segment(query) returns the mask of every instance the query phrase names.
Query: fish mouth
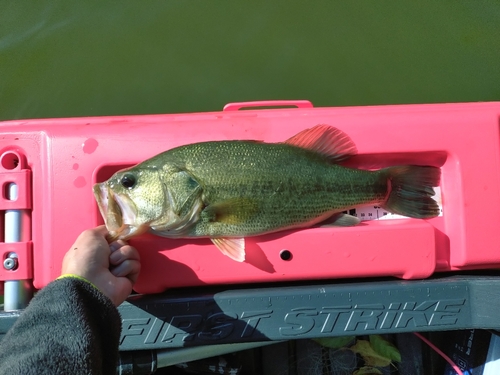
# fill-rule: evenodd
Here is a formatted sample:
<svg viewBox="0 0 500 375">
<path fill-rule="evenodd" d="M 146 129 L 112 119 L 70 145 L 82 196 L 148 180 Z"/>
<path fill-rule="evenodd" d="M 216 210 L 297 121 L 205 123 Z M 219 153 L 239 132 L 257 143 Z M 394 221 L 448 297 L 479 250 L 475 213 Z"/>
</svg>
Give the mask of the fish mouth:
<svg viewBox="0 0 500 375">
<path fill-rule="evenodd" d="M 100 213 L 104 220 L 106 228 L 109 232 L 108 240 L 124 239 L 125 240 L 137 234 L 144 232 L 143 228 L 134 224 L 137 216 L 135 206 L 128 197 L 115 194 L 109 187 L 107 183 L 99 183 L 94 185 L 93 192 L 99 208 Z"/>
</svg>

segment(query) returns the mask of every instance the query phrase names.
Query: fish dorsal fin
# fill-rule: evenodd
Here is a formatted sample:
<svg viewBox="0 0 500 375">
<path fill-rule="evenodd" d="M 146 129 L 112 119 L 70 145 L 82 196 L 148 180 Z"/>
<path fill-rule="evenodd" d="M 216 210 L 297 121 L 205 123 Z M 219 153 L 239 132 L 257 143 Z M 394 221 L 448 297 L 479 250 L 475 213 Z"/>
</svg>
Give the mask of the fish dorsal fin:
<svg viewBox="0 0 500 375">
<path fill-rule="evenodd" d="M 220 251 L 225 255 L 236 261 L 241 262 L 245 261 L 245 242 L 244 238 L 211 238 L 211 240 Z"/>
<path fill-rule="evenodd" d="M 336 128 L 325 124 L 321 124 L 302 131 L 285 141 L 284 143 L 311 150 L 319 153 L 325 156 L 332 162 L 340 162 L 356 154 L 357 150 L 354 143 L 347 134 Z"/>
</svg>

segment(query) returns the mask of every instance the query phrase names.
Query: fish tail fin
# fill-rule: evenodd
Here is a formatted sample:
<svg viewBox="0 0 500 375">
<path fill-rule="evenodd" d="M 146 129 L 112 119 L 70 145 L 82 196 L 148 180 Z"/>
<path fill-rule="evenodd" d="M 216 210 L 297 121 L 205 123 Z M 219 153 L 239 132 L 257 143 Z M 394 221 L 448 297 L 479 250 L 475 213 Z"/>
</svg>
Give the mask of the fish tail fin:
<svg viewBox="0 0 500 375">
<path fill-rule="evenodd" d="M 429 166 L 398 166 L 386 168 L 380 172 L 386 174 L 389 182 L 389 195 L 382 207 L 390 212 L 414 218 L 431 218 L 439 215 L 440 211 L 440 207 L 432 197 L 435 193 L 433 187 L 439 186 L 440 176 L 440 168 Z"/>
</svg>

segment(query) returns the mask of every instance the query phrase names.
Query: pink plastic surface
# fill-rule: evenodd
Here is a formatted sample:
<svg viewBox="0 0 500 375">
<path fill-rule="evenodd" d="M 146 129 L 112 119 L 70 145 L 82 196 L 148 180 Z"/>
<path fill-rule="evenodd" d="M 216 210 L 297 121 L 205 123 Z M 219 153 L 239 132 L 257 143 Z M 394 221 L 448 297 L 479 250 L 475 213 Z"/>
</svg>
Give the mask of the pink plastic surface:
<svg viewBox="0 0 500 375">
<path fill-rule="evenodd" d="M 13 150 L 24 157 L 32 174 L 32 207 L 31 219 L 35 286 L 40 288 L 58 276 L 64 254 L 82 230 L 102 223 L 92 192 L 93 183 L 107 179 L 117 170 L 137 163 L 175 146 L 207 140 L 252 139 L 274 142 L 282 141 L 304 129 L 319 124 L 330 124 L 346 132 L 357 145 L 359 155 L 350 160 L 350 165 L 365 168 L 376 168 L 405 163 L 439 166 L 442 171 L 441 189 L 443 202 L 443 215 L 429 220 L 408 219 L 366 222 L 354 228 L 316 228 L 256 237 L 247 240 L 247 261 L 238 263 L 221 254 L 209 240 L 174 240 L 147 235 L 130 241 L 140 250 L 143 268 L 136 289 L 144 293 L 158 292 L 170 287 L 216 284 L 227 284 L 390 275 L 407 279 L 427 277 L 436 271 L 500 267 L 500 180 L 499 103 L 487 103 L 331 108 L 301 108 L 236 111 L 241 107 L 277 105 L 266 102 L 236 104 L 230 111 L 207 113 L 11 121 L 0 123 L 0 155 Z M 280 259 L 280 252 L 285 249 L 292 253 L 291 260 Z"/>
<path fill-rule="evenodd" d="M 13 280 L 24 280 L 33 278 L 32 244 L 30 240 L 30 229 L 31 222 L 30 211 L 32 207 L 31 176 L 31 170 L 27 168 L 27 164 L 24 154 L 16 150 L 16 147 L 7 147 L 2 148 L 0 156 L 0 188 L 2 193 L 0 196 L 0 209 L 3 213 L 7 210 L 21 210 L 20 221 L 19 236 L 21 242 L 10 243 L 0 242 L 0 281 Z M 17 255 L 18 266 L 14 269 L 8 270 L 3 267 L 3 262 L 12 252 Z M 10 184 L 17 184 L 17 199 L 10 199 L 7 193 L 9 189 Z M 5 224 L 4 215 L 1 215 L 1 224 L 3 229 Z M 5 231 L 1 230 L 2 236 L 4 236 Z"/>
</svg>

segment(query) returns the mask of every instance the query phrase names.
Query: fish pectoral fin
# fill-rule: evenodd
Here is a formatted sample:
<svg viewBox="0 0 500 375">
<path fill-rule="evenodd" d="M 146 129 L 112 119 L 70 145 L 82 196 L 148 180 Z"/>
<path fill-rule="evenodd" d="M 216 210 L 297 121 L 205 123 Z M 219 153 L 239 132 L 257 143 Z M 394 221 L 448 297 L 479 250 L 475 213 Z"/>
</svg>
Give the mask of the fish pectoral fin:
<svg viewBox="0 0 500 375">
<path fill-rule="evenodd" d="M 320 223 L 319 227 L 330 227 L 334 226 L 343 227 L 354 226 L 360 223 L 360 219 L 354 216 L 342 213 L 336 213 L 326 220 Z"/>
<path fill-rule="evenodd" d="M 258 205 L 254 200 L 247 198 L 233 198 L 208 205 L 202 212 L 202 217 L 211 222 L 218 222 L 231 225 L 237 225 L 245 222 L 255 215 L 258 210 Z"/>
<path fill-rule="evenodd" d="M 337 163 L 357 154 L 357 149 L 354 143 L 347 134 L 336 128 L 325 124 L 321 124 L 302 131 L 285 141 L 284 143 L 311 150 L 321 154 L 328 158 L 332 162 Z"/>
<path fill-rule="evenodd" d="M 238 262 L 245 262 L 245 238 L 211 238 L 211 240 L 220 251 L 225 255 L 234 260 Z"/>
</svg>

